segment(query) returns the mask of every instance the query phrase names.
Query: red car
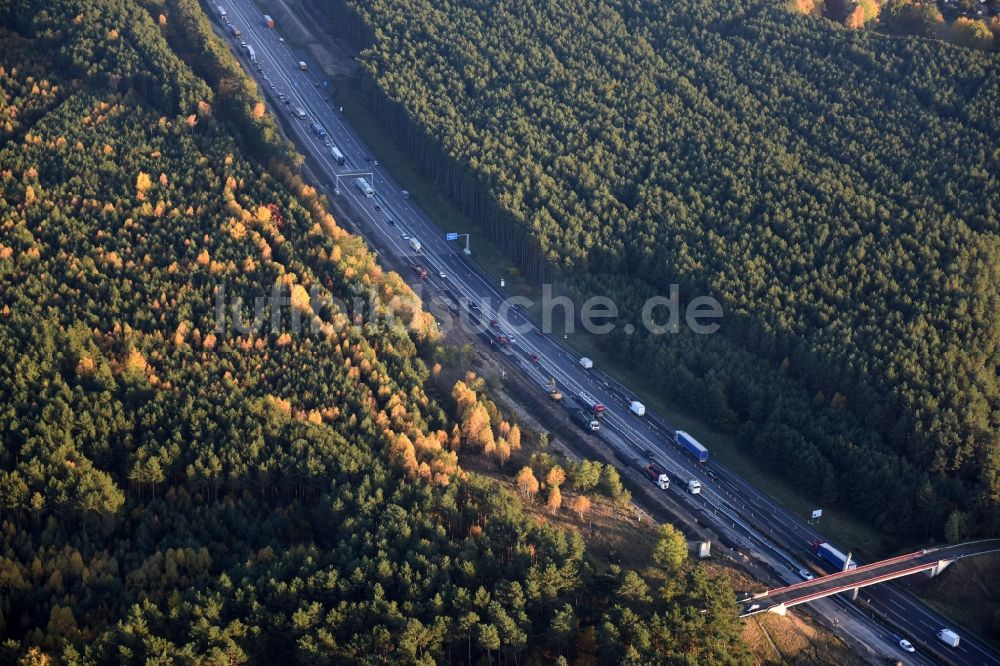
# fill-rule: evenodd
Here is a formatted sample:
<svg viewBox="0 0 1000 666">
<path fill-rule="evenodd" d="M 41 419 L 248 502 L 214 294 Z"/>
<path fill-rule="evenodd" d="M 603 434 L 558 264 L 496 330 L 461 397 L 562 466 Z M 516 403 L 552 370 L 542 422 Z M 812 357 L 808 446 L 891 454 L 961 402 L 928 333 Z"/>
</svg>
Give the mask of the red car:
<svg viewBox="0 0 1000 666">
<path fill-rule="evenodd" d="M 495 327 L 499 327 L 499 321 L 496 319 L 491 319 L 490 322 L 491 326 Z"/>
<path fill-rule="evenodd" d="M 532 354 L 529 356 L 529 360 L 534 363 L 538 363 L 540 359 L 539 355 L 537 354 Z"/>
</svg>

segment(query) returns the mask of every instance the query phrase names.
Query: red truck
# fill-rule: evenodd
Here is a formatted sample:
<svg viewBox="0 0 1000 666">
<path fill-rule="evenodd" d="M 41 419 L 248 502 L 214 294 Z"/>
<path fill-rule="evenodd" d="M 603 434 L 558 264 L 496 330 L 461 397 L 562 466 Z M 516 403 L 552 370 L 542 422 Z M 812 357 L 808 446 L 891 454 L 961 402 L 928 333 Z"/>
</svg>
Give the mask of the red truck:
<svg viewBox="0 0 1000 666">
<path fill-rule="evenodd" d="M 427 269 L 420 265 L 416 264 L 412 266 L 413 270 L 417 275 L 420 279 L 427 279 L 428 275 Z"/>
<path fill-rule="evenodd" d="M 667 490 L 669 487 L 669 477 L 665 468 L 655 462 L 653 462 L 643 468 L 643 473 L 655 484 L 662 490 Z"/>
</svg>

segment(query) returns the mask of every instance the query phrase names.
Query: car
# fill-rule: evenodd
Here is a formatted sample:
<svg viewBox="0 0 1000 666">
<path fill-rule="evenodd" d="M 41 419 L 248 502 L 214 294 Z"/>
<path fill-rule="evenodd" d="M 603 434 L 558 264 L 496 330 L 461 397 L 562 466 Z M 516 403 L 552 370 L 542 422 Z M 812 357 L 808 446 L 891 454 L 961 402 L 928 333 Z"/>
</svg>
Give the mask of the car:
<svg viewBox="0 0 1000 666">
<path fill-rule="evenodd" d="M 748 613 L 756 611 L 760 609 L 760 603 L 752 603 L 744 606 L 743 612 Z"/>
<path fill-rule="evenodd" d="M 490 325 L 494 327 L 499 327 L 499 320 L 494 318 L 490 320 Z"/>
<path fill-rule="evenodd" d="M 381 207 L 380 204 L 376 203 L 375 203 L 373 207 L 375 211 L 381 211 Z"/>
<path fill-rule="evenodd" d="M 278 39 L 280 43 L 284 43 L 285 41 L 283 37 L 279 37 Z"/>
<path fill-rule="evenodd" d="M 647 449 L 643 452 L 647 458 L 652 459 L 655 457 L 655 452 L 651 449 Z"/>
<path fill-rule="evenodd" d="M 439 272 L 439 277 L 443 279 L 447 277 L 445 271 L 441 270 Z"/>
<path fill-rule="evenodd" d="M 910 653 L 914 653 L 915 649 L 909 641 L 905 639 L 900 639 L 898 643 L 900 648 L 905 651 Z"/>
<path fill-rule="evenodd" d="M 717 473 L 710 469 L 706 469 L 705 472 L 709 479 L 716 482 L 719 480 L 718 474 Z"/>
<path fill-rule="evenodd" d="M 240 42 L 241 47 L 246 47 L 247 45 L 246 41 L 241 39 Z"/>
<path fill-rule="evenodd" d="M 273 82 L 269 82 L 269 85 L 270 89 L 274 90 L 276 88 L 274 83 Z"/>
<path fill-rule="evenodd" d="M 479 311 L 481 309 L 478 303 L 474 302 L 470 302 L 470 308 L 475 311 Z"/>
<path fill-rule="evenodd" d="M 283 101 L 286 106 L 287 106 L 291 104 L 291 100 L 289 98 L 285 98 Z"/>
<path fill-rule="evenodd" d="M 373 166 L 378 166 L 379 164 L 378 160 L 372 160 L 372 162 L 371 162 Z"/>
<path fill-rule="evenodd" d="M 813 580 L 814 576 L 811 571 L 805 568 L 798 569 L 798 575 L 803 579 L 807 581 Z"/>
<path fill-rule="evenodd" d="M 329 139 L 325 139 L 324 142 L 325 147 L 329 147 L 328 148 L 332 146 L 331 141 L 330 143 Z"/>
<path fill-rule="evenodd" d="M 401 198 L 405 200 L 410 198 L 410 193 L 406 190 L 401 190 L 400 193 Z"/>
<path fill-rule="evenodd" d="M 389 226 L 395 226 L 395 222 L 392 218 L 388 218 L 386 221 Z"/>
<path fill-rule="evenodd" d="M 538 363 L 541 357 L 537 354 L 532 354 L 529 356 L 529 360 L 533 363 Z"/>
<path fill-rule="evenodd" d="M 410 236 L 407 232 L 404 232 L 403 235 L 403 239 L 406 240 L 410 240 L 411 237 Z"/>
</svg>

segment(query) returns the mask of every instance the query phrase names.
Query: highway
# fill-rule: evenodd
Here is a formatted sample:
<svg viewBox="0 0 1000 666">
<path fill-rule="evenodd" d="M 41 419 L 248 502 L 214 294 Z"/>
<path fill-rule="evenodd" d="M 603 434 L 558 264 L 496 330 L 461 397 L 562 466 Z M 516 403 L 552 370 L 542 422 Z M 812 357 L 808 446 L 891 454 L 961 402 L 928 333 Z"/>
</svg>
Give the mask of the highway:
<svg viewBox="0 0 1000 666">
<path fill-rule="evenodd" d="M 724 537 L 728 545 L 764 563 L 787 584 L 799 579 L 797 572 L 808 559 L 807 547 L 816 539 L 826 540 L 801 518 L 789 512 L 719 462 L 700 464 L 673 443 L 674 425 L 649 410 L 643 418 L 633 415 L 626 404 L 635 394 L 600 371 L 583 369 L 573 351 L 541 328 L 521 306 L 505 307 L 507 295 L 462 252 L 463 244 L 445 241 L 444 232 L 404 194 L 383 165 L 371 160 L 372 154 L 326 96 L 321 75 L 312 61 L 305 72 L 296 64 L 304 59 L 279 38 L 279 31 L 265 27 L 260 12 L 251 0 L 227 0 L 222 3 L 232 24 L 240 27 L 243 39 L 254 48 L 261 71 L 256 72 L 246 53 L 214 11 L 215 1 L 206 4 L 206 10 L 248 71 L 255 76 L 278 114 L 284 114 L 299 151 L 308 154 L 331 183 L 337 183 L 341 202 L 353 210 L 370 240 L 410 263 L 418 263 L 428 269 L 428 278 L 420 282 L 452 302 L 462 315 L 498 320 L 500 329 L 511 338 L 510 344 L 498 349 L 537 383 L 554 377 L 563 393 L 590 397 L 607 407 L 599 437 L 642 460 L 647 449 L 671 473 L 671 490 L 705 524 Z M 872 607 L 888 614 L 911 641 L 934 646 L 938 629 L 951 625 L 900 589 L 884 585 L 868 589 Z M 839 627 L 879 653 L 898 657 L 906 663 L 933 663 L 921 654 L 903 654 L 888 638 L 875 645 L 888 631 L 839 596 L 815 603 L 823 614 L 839 613 L 845 620 Z M 949 662 L 965 666 L 1000 665 L 1000 658 L 984 645 L 964 635 L 959 649 L 945 656 Z M 358 173 L 365 173 L 376 194 L 367 198 L 354 183 Z M 684 489 L 687 479 L 698 479 L 703 487 L 700 495 L 688 495 Z M 344 154 L 347 163 L 339 166 L 332 156 L 330 142 Z M 309 128 L 316 121 L 330 134 L 325 141 Z M 410 239 L 419 239 L 422 252 L 413 252 Z M 296 107 L 305 110 L 306 119 L 295 118 Z M 284 94 L 287 104 L 277 97 Z"/>
</svg>

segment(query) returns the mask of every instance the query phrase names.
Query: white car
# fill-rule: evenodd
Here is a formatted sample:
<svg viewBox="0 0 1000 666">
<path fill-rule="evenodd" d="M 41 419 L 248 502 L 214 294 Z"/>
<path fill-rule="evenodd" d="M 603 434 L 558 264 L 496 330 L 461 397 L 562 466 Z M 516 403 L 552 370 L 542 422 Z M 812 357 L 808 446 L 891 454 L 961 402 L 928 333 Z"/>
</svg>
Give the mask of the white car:
<svg viewBox="0 0 1000 666">
<path fill-rule="evenodd" d="M 810 570 L 803 568 L 798 571 L 798 575 L 803 579 L 807 581 L 813 580 L 814 576 Z"/>
<path fill-rule="evenodd" d="M 440 272 L 439 270 L 439 277 L 443 279 L 446 278 L 446 274 L 445 271 L 441 270 Z"/>
<path fill-rule="evenodd" d="M 410 240 L 411 237 L 410 236 L 408 233 L 404 233 L 403 235 L 403 239 L 406 240 Z"/>
<path fill-rule="evenodd" d="M 913 646 L 908 640 L 904 639 L 899 639 L 899 647 L 903 650 L 909 653 L 915 652 L 915 648 Z"/>
</svg>

